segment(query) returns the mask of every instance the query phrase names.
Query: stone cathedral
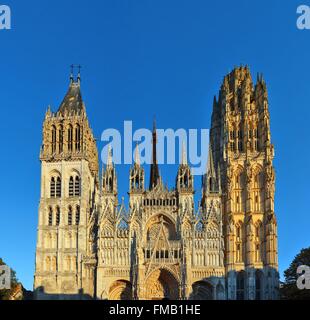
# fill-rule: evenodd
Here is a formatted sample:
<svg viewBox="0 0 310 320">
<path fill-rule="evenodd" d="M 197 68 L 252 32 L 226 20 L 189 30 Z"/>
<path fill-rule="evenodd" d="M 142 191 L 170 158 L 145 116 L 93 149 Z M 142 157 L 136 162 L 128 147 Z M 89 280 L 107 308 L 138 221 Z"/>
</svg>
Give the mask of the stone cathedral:
<svg viewBox="0 0 310 320">
<path fill-rule="evenodd" d="M 107 162 L 99 175 L 99 163 L 96 142 L 88 120 L 80 89 L 80 73 L 77 77 L 71 76 L 69 89 L 57 112 L 53 112 L 48 107 L 43 124 L 43 141 L 40 153 L 41 167 L 41 194 L 39 212 L 34 284 L 36 299 L 101 299 L 120 300 L 124 299 L 171 300 L 181 299 L 202 300 L 244 300 L 277 299 L 279 282 L 277 248 L 277 223 L 274 210 L 275 174 L 273 165 L 274 147 L 271 141 L 267 91 L 264 79 L 259 74 L 255 85 L 248 67 L 240 66 L 225 76 L 218 97 L 214 97 L 207 168 L 202 181 L 202 199 L 195 206 L 193 177 L 184 151 L 176 177 L 175 186 L 171 189 L 164 185 L 157 162 L 155 125 L 153 132 L 153 159 L 150 170 L 150 180 L 146 187 L 145 170 L 140 163 L 138 146 L 135 151 L 135 160 L 129 172 L 129 202 L 128 209 L 118 198 L 117 172 L 110 151 Z"/>
</svg>

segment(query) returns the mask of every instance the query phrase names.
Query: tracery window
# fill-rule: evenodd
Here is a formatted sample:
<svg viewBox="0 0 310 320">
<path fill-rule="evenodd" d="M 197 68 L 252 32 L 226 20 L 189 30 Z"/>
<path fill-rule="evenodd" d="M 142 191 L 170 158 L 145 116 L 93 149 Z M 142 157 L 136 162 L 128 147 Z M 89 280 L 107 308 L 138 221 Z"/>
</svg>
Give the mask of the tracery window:
<svg viewBox="0 0 310 320">
<path fill-rule="evenodd" d="M 74 190 L 74 195 L 76 196 L 80 196 L 80 180 L 79 176 L 77 176 L 75 177 Z"/>
<path fill-rule="evenodd" d="M 76 221 L 75 220 L 77 226 L 78 224 L 79 226 L 80 220 L 80 206 L 77 206 L 76 209 L 76 217 L 75 215 Z"/>
<path fill-rule="evenodd" d="M 59 226 L 60 222 L 60 209 L 58 206 L 56 209 L 56 225 Z"/>
<path fill-rule="evenodd" d="M 80 125 L 77 124 L 75 130 L 75 147 L 76 151 L 80 151 L 81 147 L 81 130 Z"/>
<path fill-rule="evenodd" d="M 253 192 L 252 197 L 253 200 L 252 201 L 253 210 L 256 212 L 260 212 L 264 210 L 264 198 L 265 200 L 264 191 L 263 176 L 261 172 L 260 172 L 255 175 L 254 180 L 252 192 Z"/>
<path fill-rule="evenodd" d="M 56 184 L 56 196 L 57 198 L 61 197 L 61 178 L 59 177 L 57 177 Z"/>
<path fill-rule="evenodd" d="M 52 207 L 49 207 L 48 218 L 48 225 L 51 226 L 53 225 L 53 211 Z"/>
<path fill-rule="evenodd" d="M 68 211 L 68 225 L 72 225 L 72 208 L 73 207 L 69 206 Z"/>
<path fill-rule="evenodd" d="M 71 198 L 74 194 L 74 181 L 72 175 L 69 180 L 69 195 Z"/>
<path fill-rule="evenodd" d="M 243 262 L 243 240 L 242 225 L 240 224 L 236 226 L 236 248 L 235 253 L 236 251 L 236 255 L 235 259 L 237 263 Z"/>
<path fill-rule="evenodd" d="M 56 193 L 55 191 L 56 189 L 56 185 L 55 178 L 53 177 L 51 178 L 50 187 L 50 196 L 51 198 L 55 197 Z"/>
<path fill-rule="evenodd" d="M 73 129 L 71 125 L 69 125 L 68 132 L 68 150 L 69 152 L 72 151 L 73 143 Z"/>
<path fill-rule="evenodd" d="M 238 212 L 244 212 L 245 208 L 245 181 L 244 174 L 242 173 L 240 173 L 235 176 L 235 182 L 234 199 L 235 211 Z"/>
<path fill-rule="evenodd" d="M 54 126 L 52 126 L 52 153 L 55 153 L 56 151 L 56 127 Z"/>
<path fill-rule="evenodd" d="M 51 177 L 50 184 L 50 197 L 53 198 L 60 198 L 61 196 L 61 177 L 59 175 L 55 175 Z"/>
<path fill-rule="evenodd" d="M 62 124 L 59 128 L 59 152 L 62 153 L 63 151 L 63 128 Z"/>
</svg>

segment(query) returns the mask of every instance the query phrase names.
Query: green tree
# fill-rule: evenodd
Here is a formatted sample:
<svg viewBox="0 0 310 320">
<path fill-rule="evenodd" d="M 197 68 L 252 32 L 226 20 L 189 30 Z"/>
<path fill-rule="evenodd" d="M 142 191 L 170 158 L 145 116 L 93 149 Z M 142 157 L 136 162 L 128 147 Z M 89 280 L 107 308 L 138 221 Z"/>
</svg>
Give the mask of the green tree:
<svg viewBox="0 0 310 320">
<path fill-rule="evenodd" d="M 305 265 L 310 267 L 310 247 L 302 250 L 297 254 L 287 270 L 284 271 L 285 281 L 282 285 L 280 291 L 282 299 L 289 300 L 310 300 L 310 290 L 304 289 L 302 290 L 298 289 L 296 283 L 299 276 L 297 273 L 297 268 L 301 265 Z"/>
<path fill-rule="evenodd" d="M 12 291 L 14 290 L 19 283 L 18 284 L 18 280 L 16 276 L 16 272 L 15 271 L 11 269 L 11 289 L 8 290 L 4 289 L 0 290 L 0 300 L 8 300 Z M 2 259 L 1 257 L 0 260 L 0 265 L 6 265 Z"/>
</svg>

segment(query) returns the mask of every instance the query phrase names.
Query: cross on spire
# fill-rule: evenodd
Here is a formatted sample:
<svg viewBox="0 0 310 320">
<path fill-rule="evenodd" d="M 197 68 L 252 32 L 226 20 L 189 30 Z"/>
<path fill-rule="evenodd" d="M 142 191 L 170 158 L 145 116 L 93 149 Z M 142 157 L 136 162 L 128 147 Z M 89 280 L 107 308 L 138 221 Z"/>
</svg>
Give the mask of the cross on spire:
<svg viewBox="0 0 310 320">
<path fill-rule="evenodd" d="M 81 65 L 76 65 L 73 64 L 70 66 L 71 70 L 70 79 L 72 84 L 74 82 L 74 78 L 75 70 L 77 71 L 77 82 L 80 83 L 81 77 L 81 67 L 82 69 Z"/>
</svg>

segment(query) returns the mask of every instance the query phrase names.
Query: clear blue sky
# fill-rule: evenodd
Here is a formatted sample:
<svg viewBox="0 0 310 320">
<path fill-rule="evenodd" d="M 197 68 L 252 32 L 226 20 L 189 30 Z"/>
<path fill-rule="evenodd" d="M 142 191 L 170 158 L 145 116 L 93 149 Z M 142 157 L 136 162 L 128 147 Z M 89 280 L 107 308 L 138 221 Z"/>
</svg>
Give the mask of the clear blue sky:
<svg viewBox="0 0 310 320">
<path fill-rule="evenodd" d="M 39 151 L 41 142 L 42 120 L 49 103 L 55 111 L 67 90 L 70 64 L 77 63 L 82 65 L 82 91 L 91 125 L 98 140 L 104 128 L 122 128 L 123 120 L 134 120 L 134 128 L 150 127 L 154 112 L 160 128 L 209 128 L 213 95 L 218 93 L 223 76 L 236 65 L 248 63 L 255 79 L 257 72 L 263 72 L 269 91 L 272 137 L 276 152 L 275 165 L 277 175 L 276 192 L 276 210 L 279 228 L 279 258 L 281 274 L 300 248 L 310 246 L 309 231 L 310 220 L 309 199 L 309 161 L 310 73 L 310 31 L 301 31 L 296 28 L 296 9 L 298 5 L 309 1 L 213 1 L 212 5 L 207 1 L 121 0 L 100 1 L 56 0 L 52 1 L 42 0 L 14 1 L 2 0 L 12 8 L 12 31 L 0 31 L 0 97 L 1 119 L 0 135 L 1 139 L 0 228 L 0 256 L 16 271 L 19 278 L 28 289 L 32 289 L 40 181 Z M 120 194 L 125 195 L 128 187 L 128 167 L 120 167 L 118 171 Z M 173 185 L 176 173 L 175 166 L 165 166 L 160 168 L 165 181 Z M 196 187 L 200 190 L 200 181 L 196 178 Z"/>
</svg>

